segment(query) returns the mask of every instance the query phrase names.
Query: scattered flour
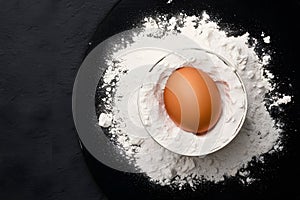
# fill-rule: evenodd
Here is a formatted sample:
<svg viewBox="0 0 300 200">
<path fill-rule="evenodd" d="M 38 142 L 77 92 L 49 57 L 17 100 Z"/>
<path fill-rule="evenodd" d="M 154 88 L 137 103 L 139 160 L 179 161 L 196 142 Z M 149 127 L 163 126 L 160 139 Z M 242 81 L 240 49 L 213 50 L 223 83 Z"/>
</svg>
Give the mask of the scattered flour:
<svg viewBox="0 0 300 200">
<path fill-rule="evenodd" d="M 262 58 L 262 63 L 263 65 L 267 65 L 270 61 L 271 60 L 271 56 L 267 54 L 264 54 Z"/>
<path fill-rule="evenodd" d="M 255 181 L 247 167 L 248 163 L 254 158 L 264 163 L 263 154 L 276 152 L 282 150 L 280 140 L 281 130 L 274 127 L 275 123 L 266 108 L 263 97 L 274 88 L 269 80 L 274 76 L 263 68 L 271 59 L 271 55 L 265 55 L 260 58 L 254 50 L 255 44 L 251 46 L 248 42 L 250 38 L 248 33 L 236 37 L 228 36 L 225 31 L 220 29 L 217 23 L 211 20 L 208 14 L 204 13 L 200 16 L 190 16 L 182 13 L 170 18 L 166 16 L 148 17 L 144 19 L 142 31 L 132 36 L 132 44 L 121 50 L 116 42 L 111 58 L 107 60 L 108 67 L 102 78 L 104 83 L 99 89 L 107 91 L 107 96 L 100 100 L 105 107 L 106 111 L 112 113 L 112 123 L 109 129 L 113 140 L 117 142 L 119 148 L 125 151 L 125 155 L 143 173 L 153 182 L 162 185 L 170 185 L 180 189 L 185 185 L 195 188 L 202 181 L 221 182 L 226 177 L 236 176 L 243 177 L 240 182 L 249 184 Z M 135 71 L 142 66 L 136 66 L 136 60 L 122 59 L 122 53 L 140 43 L 150 40 L 162 42 L 167 41 L 172 35 L 174 31 L 180 36 L 185 36 L 202 48 L 217 53 L 232 63 L 243 80 L 248 96 L 248 110 L 244 124 L 236 138 L 224 148 L 212 154 L 202 157 L 188 157 L 171 152 L 157 144 L 151 137 L 146 137 L 132 133 L 126 122 L 138 120 L 138 114 L 135 110 L 136 115 L 131 115 L 134 119 L 127 118 L 120 113 L 126 110 L 132 110 L 137 107 L 133 100 L 131 104 L 125 106 L 119 103 L 125 95 L 132 94 L 143 80 L 142 72 Z M 281 98 L 273 97 L 276 101 L 271 105 L 274 106 L 291 101 L 291 96 L 284 96 Z M 139 61 L 158 58 L 154 51 L 146 54 L 139 54 Z M 157 34 L 146 34 L 147 30 L 160 29 Z M 101 124 L 108 125 L 103 119 L 108 119 L 100 115 Z M 136 78 L 123 79 L 130 74 Z M 170 40 L 170 44 L 181 41 Z M 145 65 L 143 69 L 147 70 L 149 66 Z M 121 85 L 126 86 L 119 90 Z M 269 37 L 265 42 L 269 43 Z M 111 89 L 106 90 L 107 87 L 111 87 Z"/>
<path fill-rule="evenodd" d="M 99 119 L 98 123 L 101 127 L 105 127 L 106 128 L 110 126 L 111 126 L 112 120 L 112 115 L 110 112 L 109 114 L 101 113 L 99 117 Z"/>
<path fill-rule="evenodd" d="M 270 43 L 270 36 L 267 36 L 263 38 L 263 41 L 266 43 Z"/>
<path fill-rule="evenodd" d="M 263 31 L 261 35 L 263 38 L 264 43 L 265 43 L 269 44 L 270 42 L 270 36 L 265 36 L 265 34 Z"/>
<path fill-rule="evenodd" d="M 292 97 L 288 95 L 286 95 L 281 98 L 279 98 L 268 107 L 270 108 L 274 106 L 278 106 L 282 104 L 286 104 L 290 102 L 291 102 Z"/>
</svg>

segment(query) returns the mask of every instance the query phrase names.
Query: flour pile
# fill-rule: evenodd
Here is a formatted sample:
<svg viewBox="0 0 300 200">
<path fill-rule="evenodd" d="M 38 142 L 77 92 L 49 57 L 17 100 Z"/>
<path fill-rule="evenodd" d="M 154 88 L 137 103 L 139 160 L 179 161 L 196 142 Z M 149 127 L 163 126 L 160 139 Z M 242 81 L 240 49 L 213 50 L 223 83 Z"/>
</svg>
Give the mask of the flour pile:
<svg viewBox="0 0 300 200">
<path fill-rule="evenodd" d="M 116 42 L 113 53 L 107 60 L 108 67 L 103 76 L 103 83 L 99 88 L 106 96 L 100 100 L 106 109 L 101 115 L 101 124 L 109 126 L 108 131 L 111 138 L 117 143 L 121 153 L 152 181 L 161 185 L 169 185 L 180 189 L 185 185 L 195 188 L 199 182 L 204 181 L 221 182 L 226 177 L 235 176 L 244 177 L 241 181 L 247 183 L 254 181 L 247 169 L 248 163 L 254 158 L 264 163 L 263 154 L 276 152 L 282 150 L 281 140 L 281 129 L 277 126 L 267 110 L 264 101 L 265 95 L 275 87 L 270 82 L 274 76 L 263 67 L 270 62 L 271 56 L 265 53 L 260 58 L 255 51 L 258 42 L 247 33 L 237 37 L 227 36 L 227 32 L 219 27 L 217 23 L 211 20 L 208 14 L 204 13 L 200 16 L 191 16 L 181 13 L 175 16 L 146 17 L 142 24 L 142 31 L 132 36 L 132 42 L 123 48 Z M 147 72 L 147 66 L 145 69 L 135 68 L 133 60 L 140 59 L 147 63 L 147 57 L 158 60 L 161 54 L 156 55 L 154 51 L 149 50 L 147 54 L 135 54 L 134 58 L 120 59 L 120 55 L 144 42 L 153 40 L 158 42 L 175 43 L 173 36 L 175 31 L 178 36 L 183 36 L 203 48 L 220 55 L 233 64 L 244 83 L 248 97 L 248 111 L 245 122 L 236 138 L 224 148 L 212 154 L 202 157 L 187 157 L 173 153 L 162 147 L 153 140 L 138 123 L 139 119 L 136 108 L 136 101 L 128 99 L 127 104 L 121 104 L 121 99 L 131 94 L 131 96 L 137 95 L 134 91 L 142 81 L 141 74 Z M 269 99 L 271 108 L 291 101 L 291 97 L 280 94 Z M 160 29 L 156 34 L 147 34 L 147 30 Z M 263 34 L 262 36 L 267 45 L 270 41 L 270 37 Z M 133 110 L 130 115 L 121 114 L 125 110 Z M 138 129 L 131 128 L 134 124 Z M 124 78 L 130 74 L 130 78 Z M 125 43 L 127 41 L 119 41 Z"/>
</svg>

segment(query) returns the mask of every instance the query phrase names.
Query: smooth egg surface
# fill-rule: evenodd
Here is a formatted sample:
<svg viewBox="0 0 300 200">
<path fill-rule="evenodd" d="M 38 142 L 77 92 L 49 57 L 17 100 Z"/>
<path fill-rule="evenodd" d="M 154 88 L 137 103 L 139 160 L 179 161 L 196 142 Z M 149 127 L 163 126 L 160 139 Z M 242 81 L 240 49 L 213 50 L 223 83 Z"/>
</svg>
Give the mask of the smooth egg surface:
<svg viewBox="0 0 300 200">
<path fill-rule="evenodd" d="M 217 85 L 209 75 L 202 70 L 189 66 L 184 66 L 179 68 L 172 73 L 168 79 L 164 89 L 164 102 L 166 111 L 175 124 L 183 130 L 200 135 L 205 133 L 213 127 L 217 122 L 220 116 L 222 110 L 222 106 L 220 94 Z"/>
</svg>

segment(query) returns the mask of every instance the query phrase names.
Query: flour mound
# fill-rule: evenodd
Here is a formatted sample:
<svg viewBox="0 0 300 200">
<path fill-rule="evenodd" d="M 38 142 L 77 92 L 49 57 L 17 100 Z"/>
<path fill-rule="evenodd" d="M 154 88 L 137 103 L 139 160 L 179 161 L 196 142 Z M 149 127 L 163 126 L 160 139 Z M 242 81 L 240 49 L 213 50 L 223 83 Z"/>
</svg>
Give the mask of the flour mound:
<svg viewBox="0 0 300 200">
<path fill-rule="evenodd" d="M 217 22 L 212 21 L 209 15 L 205 12 L 200 16 L 189 16 L 183 13 L 170 17 L 165 16 L 151 17 L 146 17 L 142 23 L 142 32 L 133 36 L 131 47 L 137 42 L 145 41 L 145 35 L 142 33 L 154 28 L 161 30 L 155 35 L 146 36 L 153 39 L 157 38 L 167 40 L 174 31 L 179 35 L 183 35 L 199 45 L 201 47 L 220 55 L 232 63 L 241 77 L 244 83 L 248 97 L 248 111 L 245 122 L 240 132 L 235 139 L 224 148 L 212 154 L 202 157 L 188 157 L 179 155 L 171 152 L 158 145 L 151 137 L 145 138 L 140 138 L 132 136 L 124 124 L 125 119 L 120 118 L 120 110 L 128 109 L 128 107 L 117 106 L 116 100 L 110 96 L 103 99 L 103 104 L 105 104 L 108 111 L 112 113 L 113 117 L 113 122 L 109 129 L 112 139 L 116 141 L 119 147 L 127 158 L 154 183 L 162 185 L 169 185 L 181 189 L 185 184 L 195 189 L 200 181 L 205 181 L 218 182 L 223 181 L 225 177 L 237 176 L 241 177 L 241 182 L 247 184 L 251 183 L 255 180 L 247 169 L 247 166 L 253 158 L 260 162 L 264 162 L 263 154 L 270 153 L 275 153 L 282 150 L 281 137 L 282 130 L 275 127 L 275 122 L 271 117 L 265 106 L 264 98 L 267 93 L 275 88 L 270 82 L 274 76 L 264 68 L 269 62 L 272 56 L 265 54 L 261 57 L 255 52 L 256 42 L 250 44 L 250 41 L 258 41 L 250 37 L 249 32 L 239 36 L 228 36 L 227 32 L 219 27 Z M 126 51 L 126 48 L 121 50 L 115 47 L 114 54 L 106 61 L 110 67 L 106 71 L 104 75 L 104 84 L 106 88 L 110 84 L 113 78 L 126 75 L 131 70 L 130 65 L 122 65 L 122 61 L 116 65 L 113 61 L 121 51 Z M 135 86 L 131 84 L 129 79 L 126 83 L 118 83 L 118 79 L 114 87 L 119 95 L 125 95 Z M 280 104 L 290 102 L 292 97 L 279 94 L 277 96 L 273 96 L 274 102 L 270 107 L 280 106 Z M 127 91 L 118 91 L 118 85 L 128 84 Z M 265 44 L 270 42 L 270 36 L 264 37 Z M 140 116 L 130 116 L 137 119 Z M 134 61 L 130 64 L 134 65 Z"/>
</svg>

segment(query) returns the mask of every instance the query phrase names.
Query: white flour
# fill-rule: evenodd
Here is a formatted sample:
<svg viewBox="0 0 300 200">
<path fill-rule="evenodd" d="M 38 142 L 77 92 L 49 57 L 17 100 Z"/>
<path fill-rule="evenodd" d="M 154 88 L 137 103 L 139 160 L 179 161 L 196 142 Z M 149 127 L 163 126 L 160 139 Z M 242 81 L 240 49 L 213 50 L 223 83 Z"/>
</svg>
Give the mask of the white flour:
<svg viewBox="0 0 300 200">
<path fill-rule="evenodd" d="M 264 102 L 264 95 L 274 88 L 270 83 L 270 79 L 274 76 L 268 71 L 264 70 L 264 66 L 270 61 L 271 57 L 265 53 L 260 59 L 254 50 L 256 43 L 251 47 L 248 42 L 250 38 L 249 33 L 236 37 L 228 37 L 225 31 L 221 30 L 216 22 L 211 21 L 205 12 L 201 17 L 180 14 L 167 20 L 166 16 L 161 16 L 157 18 L 147 17 L 143 23 L 144 32 L 155 27 L 161 30 L 158 35 L 146 36 L 142 33 L 132 36 L 133 43 L 124 49 L 118 49 L 117 43 L 111 60 L 106 60 L 109 66 L 104 75 L 104 83 L 102 88 L 112 88 L 107 91 L 107 97 L 103 98 L 102 102 L 105 106 L 106 110 L 112 113 L 112 124 L 109 129 L 113 140 L 117 141 L 120 149 L 125 150 L 125 156 L 152 181 L 161 185 L 171 185 L 180 189 L 186 184 L 195 188 L 199 182 L 204 181 L 221 182 L 225 176 L 241 176 L 241 182 L 249 184 L 254 181 L 246 167 L 253 157 L 257 158 L 260 162 L 264 162 L 262 154 L 273 153 L 281 150 L 280 136 L 281 130 L 275 128 L 275 123 L 266 109 Z M 180 31 L 179 36 L 183 35 L 201 47 L 221 55 L 232 63 L 243 80 L 248 96 L 248 111 L 244 125 L 235 139 L 224 148 L 205 157 L 187 157 L 173 153 L 157 144 L 151 137 L 147 137 L 147 133 L 140 123 L 137 109 L 135 90 L 140 86 L 144 77 L 140 75 L 144 73 L 153 65 L 153 60 L 158 60 L 162 54 L 157 54 L 157 50 L 150 49 L 146 54 L 139 52 L 135 54 L 123 55 L 127 50 L 150 40 L 153 45 L 159 42 L 173 45 L 178 42 L 178 47 L 185 44 L 170 38 L 173 30 Z M 271 106 L 276 106 L 291 101 L 291 96 L 274 96 Z M 137 66 L 137 60 L 145 66 L 143 67 Z M 264 42 L 269 43 L 270 38 L 266 38 Z M 112 84 L 113 79 L 117 80 L 117 84 Z M 120 62 L 115 65 L 114 60 L 118 60 Z M 263 77 L 263 71 L 268 75 Z M 132 99 L 127 96 L 131 93 Z"/>
<path fill-rule="evenodd" d="M 107 114 L 105 113 L 101 113 L 99 117 L 99 124 L 101 127 L 105 127 L 106 128 L 110 126 L 111 126 L 112 122 L 112 115 L 111 113 Z"/>
<path fill-rule="evenodd" d="M 263 31 L 261 35 L 263 38 L 264 43 L 265 43 L 269 44 L 270 42 L 270 36 L 265 36 L 265 34 Z"/>
</svg>

